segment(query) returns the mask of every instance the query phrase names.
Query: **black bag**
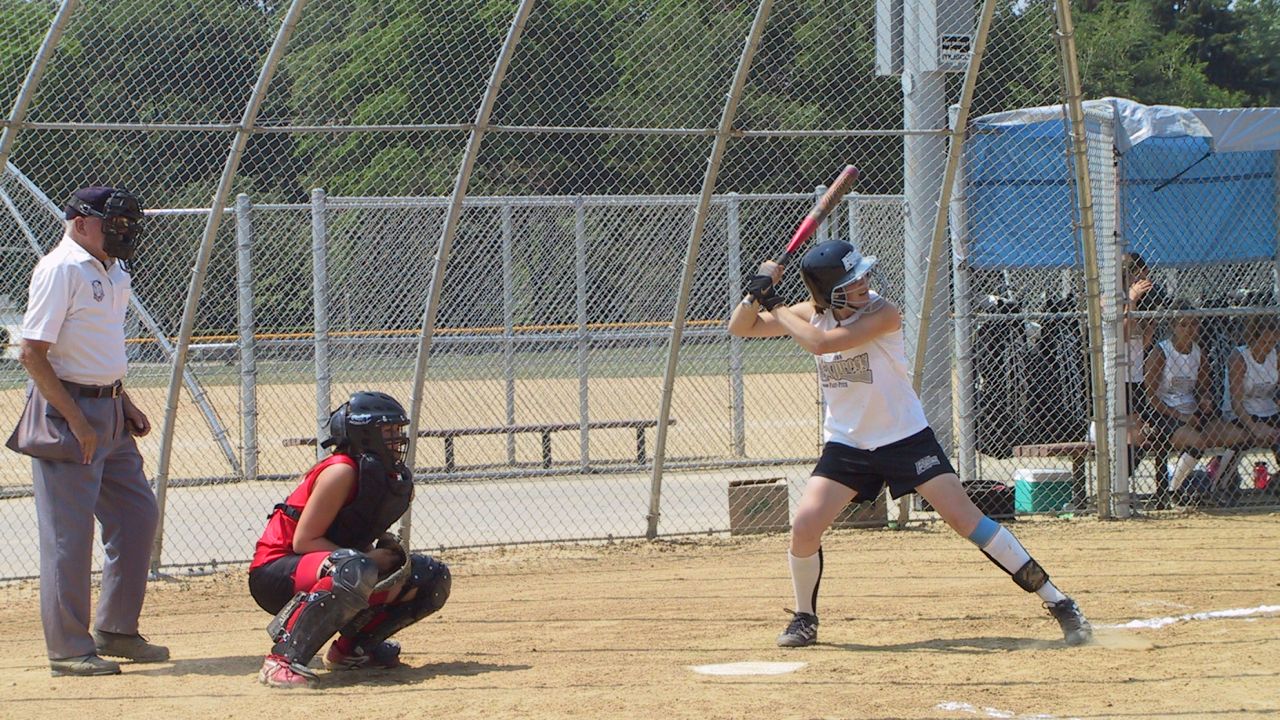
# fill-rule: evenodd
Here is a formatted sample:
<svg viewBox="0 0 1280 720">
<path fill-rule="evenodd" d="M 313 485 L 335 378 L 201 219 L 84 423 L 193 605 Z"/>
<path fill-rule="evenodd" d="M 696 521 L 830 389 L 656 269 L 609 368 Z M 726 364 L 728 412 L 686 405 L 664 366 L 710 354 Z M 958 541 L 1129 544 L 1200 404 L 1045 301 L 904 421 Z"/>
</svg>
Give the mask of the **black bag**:
<svg viewBox="0 0 1280 720">
<path fill-rule="evenodd" d="M 1014 518 L 1014 492 L 1012 488 L 998 481 L 982 479 L 975 480 L 964 483 L 963 488 L 978 508 L 987 516 L 993 518 Z M 921 499 L 923 511 L 933 511 L 932 507 L 927 500 Z"/>
</svg>

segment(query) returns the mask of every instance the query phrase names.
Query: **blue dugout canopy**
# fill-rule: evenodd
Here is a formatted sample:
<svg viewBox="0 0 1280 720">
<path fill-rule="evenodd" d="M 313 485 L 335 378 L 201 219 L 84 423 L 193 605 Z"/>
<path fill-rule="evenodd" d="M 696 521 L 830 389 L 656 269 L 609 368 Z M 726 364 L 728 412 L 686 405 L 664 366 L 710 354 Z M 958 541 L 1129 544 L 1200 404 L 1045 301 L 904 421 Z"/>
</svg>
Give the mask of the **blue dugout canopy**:
<svg viewBox="0 0 1280 720">
<path fill-rule="evenodd" d="M 1107 210 L 1099 230 L 1121 232 L 1126 248 L 1140 252 L 1148 263 L 1170 266 L 1276 260 L 1280 201 L 1276 172 L 1280 159 L 1280 108 L 1202 109 L 1144 105 L 1116 97 L 1084 102 L 1094 208 Z M 1068 134 L 1063 105 L 1006 111 L 977 118 L 965 146 L 965 212 L 968 240 L 966 257 L 972 269 L 1081 267 L 1079 235 L 1071 230 L 1076 213 Z M 1111 144 L 1109 154 L 1098 143 Z"/>
</svg>

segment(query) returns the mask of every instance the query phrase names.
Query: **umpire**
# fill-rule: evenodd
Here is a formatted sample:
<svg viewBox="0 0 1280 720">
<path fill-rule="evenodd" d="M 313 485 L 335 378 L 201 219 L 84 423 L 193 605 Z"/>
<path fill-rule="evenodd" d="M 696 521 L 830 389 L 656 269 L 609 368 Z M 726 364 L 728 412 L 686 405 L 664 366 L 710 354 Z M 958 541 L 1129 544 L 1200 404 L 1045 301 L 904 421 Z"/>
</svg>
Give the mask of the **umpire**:
<svg viewBox="0 0 1280 720">
<path fill-rule="evenodd" d="M 148 434 L 151 426 L 145 414 L 133 404 L 121 383 L 126 374 L 124 322 L 132 282 L 126 263 L 133 257 L 142 228 L 143 213 L 137 198 L 127 191 L 108 187 L 87 187 L 77 191 L 65 206 L 65 233 L 60 243 L 40 260 L 33 271 L 22 331 L 20 361 L 30 376 L 26 405 L 8 446 L 33 458 L 33 484 L 39 528 L 41 615 L 52 675 L 118 675 L 121 666 L 101 655 L 148 663 L 168 660 L 168 648 L 149 643 L 137 632 L 147 581 L 149 555 L 159 514 L 134 437 Z M 105 556 L 94 631 L 90 632 L 91 569 L 95 516 L 100 523 Z"/>
</svg>

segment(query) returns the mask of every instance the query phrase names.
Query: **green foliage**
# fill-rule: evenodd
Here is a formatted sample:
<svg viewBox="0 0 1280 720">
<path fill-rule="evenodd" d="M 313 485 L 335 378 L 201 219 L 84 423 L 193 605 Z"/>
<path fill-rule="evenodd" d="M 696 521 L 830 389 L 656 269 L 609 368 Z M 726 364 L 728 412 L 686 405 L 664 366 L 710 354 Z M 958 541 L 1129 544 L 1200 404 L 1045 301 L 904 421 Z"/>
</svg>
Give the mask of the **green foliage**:
<svg viewBox="0 0 1280 720">
<path fill-rule="evenodd" d="M 698 191 L 728 85 L 758 3 L 753 0 L 543 0 L 535 6 L 491 116 L 498 125 L 691 128 L 704 134 L 676 137 L 594 133 L 489 133 L 477 159 L 469 190 L 472 194 L 691 193 Z M 259 115 L 260 126 L 429 125 L 453 128 L 405 132 L 258 133 L 248 143 L 233 190 L 252 193 L 255 202 L 305 202 L 313 186 L 335 195 L 445 195 L 451 191 L 469 129 L 516 6 L 516 0 L 352 0 L 311 3 L 305 10 Z M 117 0 L 82 4 L 51 62 L 28 119 L 39 122 L 220 123 L 224 130 L 19 132 L 12 159 L 56 200 L 82 184 L 107 183 L 133 187 L 150 206 L 207 207 L 227 159 L 233 133 L 281 20 L 284 4 L 271 0 Z M 1148 103 L 1207 106 L 1280 105 L 1280 0 L 1081 0 L 1075 11 L 1076 39 L 1086 97 L 1116 95 Z M 739 106 L 736 129 L 900 128 L 903 113 L 899 78 L 874 75 L 874 3 L 867 0 L 798 0 L 775 4 Z M 899 192 L 901 185 L 901 137 L 754 138 L 731 143 L 719 178 L 719 189 L 743 192 L 806 191 L 834 158 L 858 158 L 866 176 L 863 192 Z M 974 115 L 1050 102 L 1062 92 L 1050 0 L 1001 0 L 979 83 Z M 291 226 L 261 233 L 262 255 L 282 259 L 257 277 L 263 327 L 305 328 L 310 314 L 306 227 Z M 0 0 L 0 101 L 14 97 L 58 6 L 52 0 Z M 400 232 L 431 240 L 438 236 L 438 220 L 422 214 L 400 228 L 355 218 L 334 222 L 334 275 L 405 262 L 388 256 L 370 239 Z M 147 296 L 182 296 L 197 223 L 182 221 L 151 235 L 138 288 Z M 572 257 L 542 253 L 516 258 L 517 283 L 546 285 L 542 294 L 572 322 Z M 202 307 L 201 328 L 227 327 L 234 315 L 233 256 L 220 244 L 208 285 L 221 293 Z M 622 286 L 598 289 L 609 299 L 593 310 L 605 318 L 648 317 L 650 306 L 628 306 Z M 534 221 L 516 231 L 570 239 L 556 248 L 572 248 L 573 224 L 563 217 Z M 425 270 L 417 266 L 407 276 L 389 273 L 376 288 L 379 295 L 419 291 Z M 413 328 L 420 318 L 374 318 L 354 294 L 343 311 L 347 320 Z M 490 322 L 500 314 L 497 291 L 470 319 L 446 302 L 441 322 Z M 468 256 L 460 236 L 453 267 L 482 277 L 493 253 Z M 647 248 L 644 227 L 598 227 L 591 218 L 588 228 Z M 622 269 L 636 258 L 591 258 L 592 267 Z M 613 282 L 606 273 L 592 273 L 591 283 Z M 517 307 L 519 317 L 533 317 L 536 308 Z"/>
</svg>

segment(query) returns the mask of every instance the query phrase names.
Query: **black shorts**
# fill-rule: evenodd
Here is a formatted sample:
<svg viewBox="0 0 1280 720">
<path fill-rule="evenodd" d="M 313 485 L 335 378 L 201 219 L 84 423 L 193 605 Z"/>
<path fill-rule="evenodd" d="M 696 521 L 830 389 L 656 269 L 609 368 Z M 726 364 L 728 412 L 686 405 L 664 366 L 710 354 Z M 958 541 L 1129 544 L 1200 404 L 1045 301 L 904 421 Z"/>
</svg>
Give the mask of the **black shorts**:
<svg viewBox="0 0 1280 720">
<path fill-rule="evenodd" d="M 1178 429 L 1187 426 L 1197 430 L 1197 425 L 1183 421 L 1181 417 L 1168 415 L 1157 411 L 1148 404 L 1140 415 L 1145 425 L 1145 432 L 1148 443 L 1158 445 L 1167 443 Z M 1198 411 L 1196 419 L 1201 423 L 1209 418 Z"/>
<path fill-rule="evenodd" d="M 1143 416 L 1151 412 L 1145 393 L 1145 386 L 1141 383 L 1129 382 L 1127 385 L 1127 393 L 1129 412 Z"/>
<path fill-rule="evenodd" d="M 303 555 L 290 554 L 277 559 L 252 570 L 249 575 L 249 588 L 251 595 L 261 608 L 272 614 L 278 613 L 293 597 L 295 584 L 294 576 Z"/>
<path fill-rule="evenodd" d="M 931 428 L 926 428 L 916 434 L 873 450 L 863 450 L 836 442 L 826 442 L 812 474 L 828 478 L 854 490 L 855 494 L 852 502 L 872 501 L 887 483 L 893 498 L 897 498 L 915 491 L 916 487 L 940 475 L 955 472 Z"/>
</svg>

